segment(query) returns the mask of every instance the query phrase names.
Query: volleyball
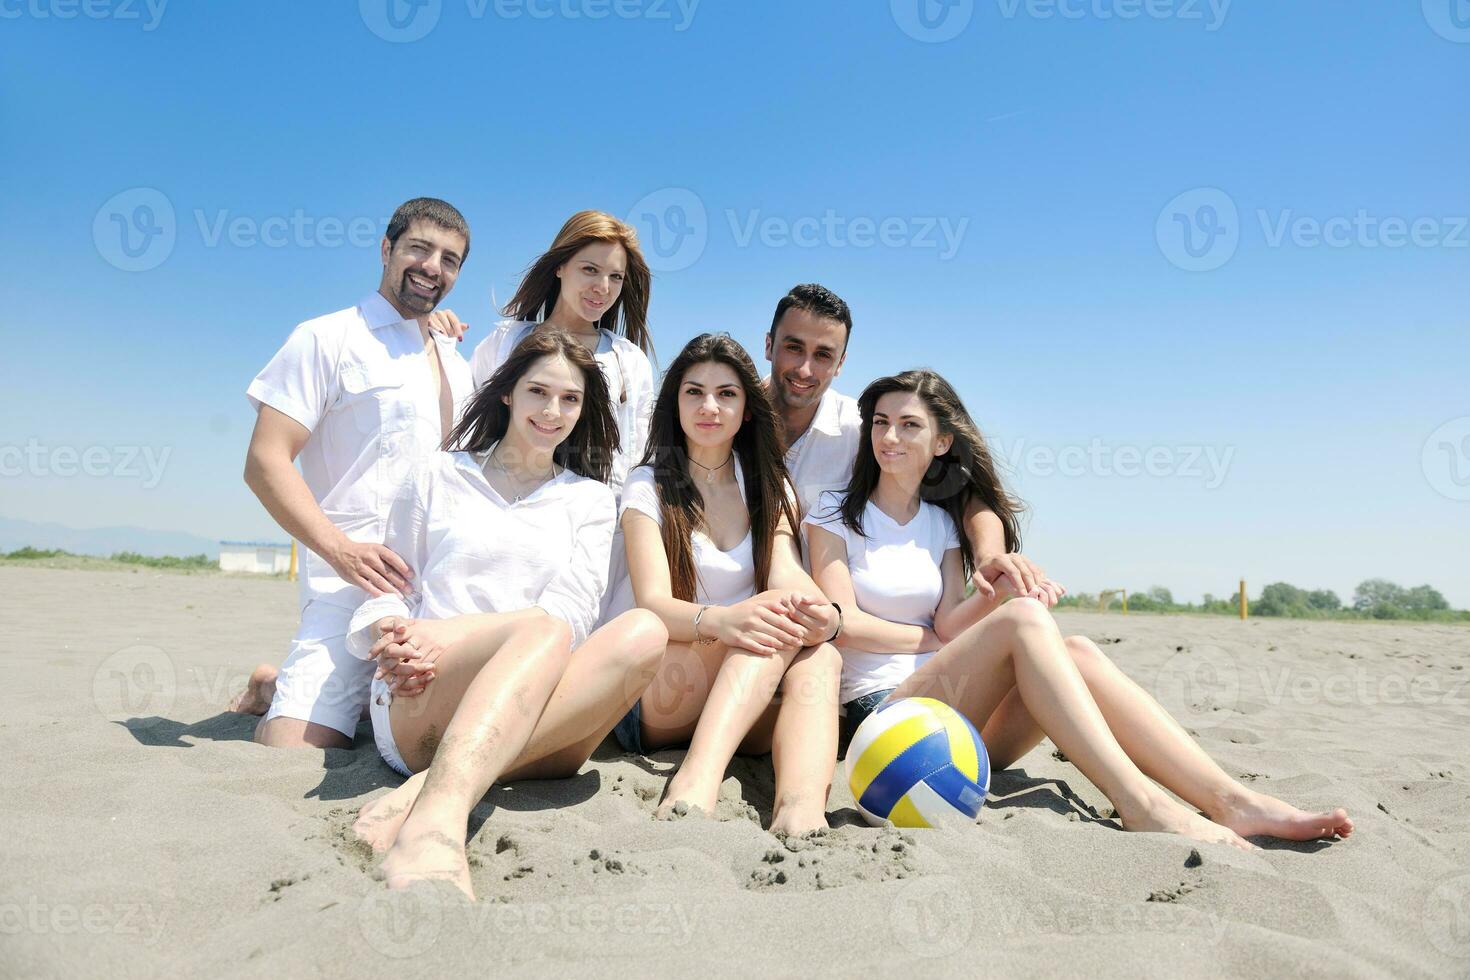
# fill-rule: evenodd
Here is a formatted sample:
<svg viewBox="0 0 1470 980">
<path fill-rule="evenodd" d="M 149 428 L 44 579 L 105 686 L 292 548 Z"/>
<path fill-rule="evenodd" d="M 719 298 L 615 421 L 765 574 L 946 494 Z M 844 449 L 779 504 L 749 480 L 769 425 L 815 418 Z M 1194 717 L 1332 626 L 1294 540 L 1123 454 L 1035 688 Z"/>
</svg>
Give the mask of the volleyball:
<svg viewBox="0 0 1470 980">
<path fill-rule="evenodd" d="M 889 821 L 900 827 L 967 826 L 978 818 L 988 789 L 990 774 L 989 758 L 979 733 L 965 716 L 940 700 L 913 697 L 887 702 L 862 722 L 852 738 L 845 761 L 849 787 L 861 813 L 874 826 Z"/>
</svg>

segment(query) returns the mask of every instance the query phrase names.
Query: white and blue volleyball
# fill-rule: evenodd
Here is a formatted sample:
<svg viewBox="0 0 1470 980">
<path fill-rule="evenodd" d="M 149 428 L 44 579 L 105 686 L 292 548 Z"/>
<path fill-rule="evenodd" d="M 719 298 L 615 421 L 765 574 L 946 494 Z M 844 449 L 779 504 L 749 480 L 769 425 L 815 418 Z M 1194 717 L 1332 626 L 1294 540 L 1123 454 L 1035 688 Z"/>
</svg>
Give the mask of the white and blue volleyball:
<svg viewBox="0 0 1470 980">
<path fill-rule="evenodd" d="M 990 776 L 989 758 L 979 733 L 965 716 L 940 700 L 914 697 L 887 702 L 862 722 L 852 738 L 845 761 L 849 786 L 863 817 L 876 826 L 888 821 L 900 827 L 970 826 L 978 819 L 988 789 Z"/>
</svg>

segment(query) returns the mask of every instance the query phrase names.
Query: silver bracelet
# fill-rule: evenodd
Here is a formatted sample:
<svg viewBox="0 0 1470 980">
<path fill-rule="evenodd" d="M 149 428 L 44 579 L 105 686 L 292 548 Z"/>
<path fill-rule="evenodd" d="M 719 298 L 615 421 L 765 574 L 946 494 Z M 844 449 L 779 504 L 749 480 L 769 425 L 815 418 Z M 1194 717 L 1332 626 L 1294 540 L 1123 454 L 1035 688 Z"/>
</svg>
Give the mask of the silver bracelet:
<svg viewBox="0 0 1470 980">
<path fill-rule="evenodd" d="M 709 609 L 708 605 L 701 606 L 694 619 L 693 625 L 694 639 L 694 643 L 698 644 L 708 642 L 708 639 L 704 637 L 700 634 L 700 624 L 703 616 Z"/>
</svg>

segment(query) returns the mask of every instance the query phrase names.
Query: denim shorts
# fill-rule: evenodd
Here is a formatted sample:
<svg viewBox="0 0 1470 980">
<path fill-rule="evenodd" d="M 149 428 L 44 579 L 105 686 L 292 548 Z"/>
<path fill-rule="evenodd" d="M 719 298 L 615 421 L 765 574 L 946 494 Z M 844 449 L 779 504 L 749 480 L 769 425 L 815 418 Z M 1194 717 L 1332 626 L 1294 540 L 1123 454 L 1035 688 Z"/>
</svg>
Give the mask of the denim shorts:
<svg viewBox="0 0 1470 980">
<path fill-rule="evenodd" d="M 861 696 L 844 704 L 849 730 L 854 730 L 889 698 L 896 689 L 891 688 L 877 691 Z"/>
<path fill-rule="evenodd" d="M 641 735 L 641 697 L 616 725 L 612 731 L 621 748 L 626 752 L 643 755 L 644 751 Z"/>
</svg>

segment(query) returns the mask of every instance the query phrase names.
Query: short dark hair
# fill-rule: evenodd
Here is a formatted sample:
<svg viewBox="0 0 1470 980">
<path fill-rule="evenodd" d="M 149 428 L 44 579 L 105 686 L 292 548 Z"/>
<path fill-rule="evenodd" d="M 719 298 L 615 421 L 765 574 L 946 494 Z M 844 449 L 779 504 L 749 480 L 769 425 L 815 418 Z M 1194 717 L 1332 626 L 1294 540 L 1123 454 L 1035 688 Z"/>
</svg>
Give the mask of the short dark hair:
<svg viewBox="0 0 1470 980">
<path fill-rule="evenodd" d="M 847 303 L 826 287 L 813 283 L 796 285 L 779 302 L 768 334 L 774 338 L 777 325 L 788 310 L 795 308 L 819 317 L 839 320 L 846 329 L 845 339 L 850 339 L 852 327 L 852 317 Z"/>
<path fill-rule="evenodd" d="M 417 220 L 427 221 L 441 228 L 461 235 L 465 241 L 465 249 L 461 260 L 467 259 L 469 253 L 470 233 L 467 221 L 455 207 L 439 198 L 420 197 L 409 200 L 398 207 L 391 218 L 385 235 L 391 246 L 396 244 L 397 240 Z"/>
</svg>

